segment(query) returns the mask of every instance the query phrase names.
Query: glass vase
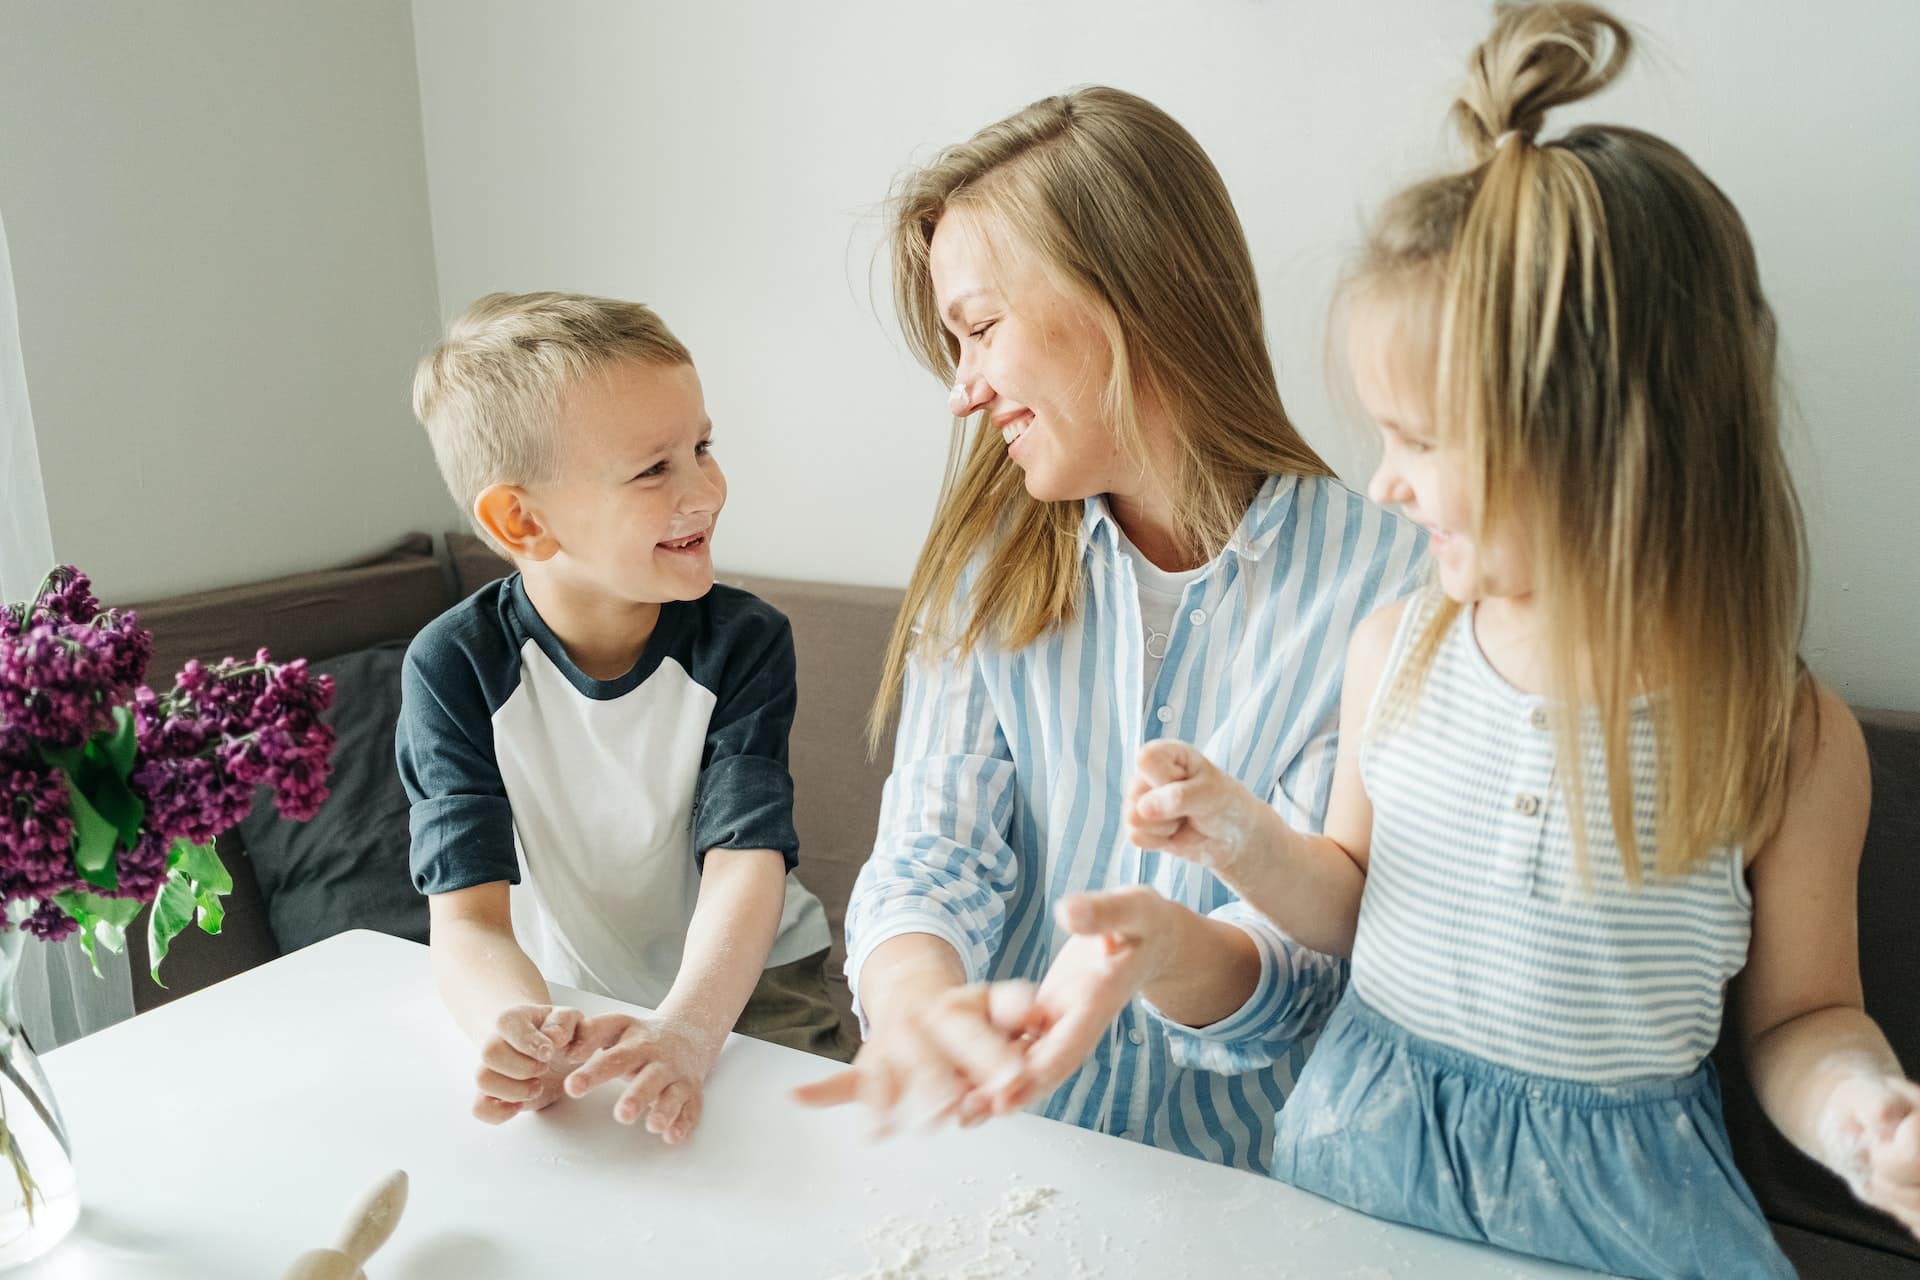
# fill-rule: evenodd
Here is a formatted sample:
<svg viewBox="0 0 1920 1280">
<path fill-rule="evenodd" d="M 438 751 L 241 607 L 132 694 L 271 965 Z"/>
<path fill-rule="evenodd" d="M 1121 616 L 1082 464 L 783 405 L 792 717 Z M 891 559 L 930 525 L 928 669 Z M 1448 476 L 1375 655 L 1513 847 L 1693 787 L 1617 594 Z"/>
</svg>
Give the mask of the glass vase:
<svg viewBox="0 0 1920 1280">
<path fill-rule="evenodd" d="M 0 1150 L 6 1158 L 0 1165 L 0 1270 L 21 1265 L 47 1252 L 69 1233 L 77 1219 L 80 1208 L 68 1130 L 40 1063 L 20 1023 L 14 987 L 24 946 L 41 944 L 0 915 Z"/>
</svg>

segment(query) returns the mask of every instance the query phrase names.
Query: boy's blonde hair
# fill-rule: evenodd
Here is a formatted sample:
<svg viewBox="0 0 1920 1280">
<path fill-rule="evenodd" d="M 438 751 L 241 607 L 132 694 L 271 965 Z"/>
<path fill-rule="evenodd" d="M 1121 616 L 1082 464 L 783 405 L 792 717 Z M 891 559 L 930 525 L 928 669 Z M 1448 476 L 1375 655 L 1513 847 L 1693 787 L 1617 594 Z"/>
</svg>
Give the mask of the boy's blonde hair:
<svg viewBox="0 0 1920 1280">
<path fill-rule="evenodd" d="M 1182 541 L 1194 556 L 1212 556 L 1228 541 L 1268 475 L 1332 473 L 1297 431 L 1282 406 L 1265 340 L 1256 276 L 1243 231 L 1218 172 L 1192 136 L 1166 113 L 1138 96 L 1096 85 L 1036 102 L 947 149 L 897 185 L 891 239 L 895 308 L 918 360 L 945 382 L 954 378 L 959 346 L 940 320 L 928 260 L 935 228 L 949 211 L 965 211 L 998 247 L 1031 255 L 1057 289 L 1086 308 L 1112 354 L 1103 407 L 1123 451 L 1135 465 L 1146 465 L 1137 399 L 1149 391 L 1171 418 L 1177 462 L 1166 482 Z M 869 732 L 876 747 L 911 655 L 925 646 L 964 654 L 984 639 L 1017 650 L 1073 618 L 1080 606 L 1082 501 L 1035 501 L 983 413 L 975 423 L 956 422 L 941 500 L 895 624 Z M 985 559 L 952 626 L 947 625 L 961 573 L 983 551 Z"/>
<path fill-rule="evenodd" d="M 1725 195 L 1676 147 L 1643 131 L 1590 125 L 1544 144 L 1535 140 L 1549 109 L 1590 96 L 1618 77 L 1633 45 L 1627 28 L 1605 10 L 1580 2 L 1501 7 L 1451 115 L 1475 157 L 1470 170 L 1413 186 L 1384 207 L 1348 290 L 1427 315 L 1435 352 L 1435 430 L 1464 447 L 1476 471 L 1475 540 L 1506 529 L 1531 542 L 1544 629 L 1561 760 L 1605 759 L 1610 825 L 1631 882 L 1641 878 L 1628 739 L 1635 698 L 1646 698 L 1659 750 L 1656 874 L 1679 874 L 1729 841 L 1753 841 L 1772 829 L 1783 809 L 1789 736 L 1804 669 L 1797 653 L 1804 609 L 1804 532 L 1779 439 L 1774 326 L 1744 223 Z M 1405 715 L 1459 606 L 1449 601 L 1422 633 L 1383 697 L 1380 729 Z M 1562 769 L 1571 815 L 1588 815 L 1582 768 Z M 1593 833 L 1587 820 L 1571 823 L 1582 866 Z"/>
<path fill-rule="evenodd" d="M 638 303 L 570 293 L 542 292 L 518 295 L 494 292 L 479 299 L 452 323 L 444 340 L 417 365 L 413 387 L 413 412 L 426 429 L 445 483 L 480 536 L 500 551 L 506 552 L 474 516 L 473 505 L 479 494 L 493 484 L 533 484 L 555 478 L 560 452 L 557 426 L 561 399 L 568 387 L 610 365 L 629 359 L 657 365 L 692 364 L 688 351 L 650 308 Z"/>
</svg>

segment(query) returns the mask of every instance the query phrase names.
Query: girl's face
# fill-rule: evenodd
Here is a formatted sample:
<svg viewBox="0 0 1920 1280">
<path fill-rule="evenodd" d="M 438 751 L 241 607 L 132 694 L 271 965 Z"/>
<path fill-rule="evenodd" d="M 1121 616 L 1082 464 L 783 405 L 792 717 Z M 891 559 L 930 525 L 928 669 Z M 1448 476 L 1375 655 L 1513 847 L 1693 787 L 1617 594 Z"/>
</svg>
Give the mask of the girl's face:
<svg viewBox="0 0 1920 1280">
<path fill-rule="evenodd" d="M 1101 402 L 1113 366 L 1107 342 L 1085 306 L 1061 293 L 1035 261 L 1000 237 L 1002 252 L 994 252 L 976 217 L 957 209 L 940 218 L 930 245 L 930 272 L 941 319 L 958 342 L 959 358 L 949 406 L 957 418 L 984 412 L 1005 443 L 1007 459 L 1022 468 L 1027 493 L 1040 501 L 1067 501 L 1105 493 L 1134 498 L 1144 482 L 1138 467 L 1127 464 Z"/>
<path fill-rule="evenodd" d="M 1429 547 L 1445 594 L 1459 602 L 1529 596 L 1533 591 L 1531 553 L 1517 532 L 1521 519 L 1503 520 L 1500 530 L 1481 542 L 1473 537 L 1473 468 L 1462 444 L 1442 439 L 1434 423 L 1436 357 L 1432 344 L 1408 333 L 1422 326 L 1399 323 L 1394 300 L 1357 297 L 1350 313 L 1347 352 L 1359 398 L 1382 434 L 1383 453 L 1367 490 L 1374 502 L 1394 506 L 1429 533 Z"/>
</svg>

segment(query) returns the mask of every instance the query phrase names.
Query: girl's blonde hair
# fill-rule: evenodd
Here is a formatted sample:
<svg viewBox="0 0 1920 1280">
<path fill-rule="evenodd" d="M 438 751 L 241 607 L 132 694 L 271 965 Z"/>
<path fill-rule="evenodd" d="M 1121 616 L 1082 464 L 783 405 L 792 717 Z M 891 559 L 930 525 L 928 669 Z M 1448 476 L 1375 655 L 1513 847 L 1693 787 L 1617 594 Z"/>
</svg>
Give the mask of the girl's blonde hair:
<svg viewBox="0 0 1920 1280">
<path fill-rule="evenodd" d="M 417 364 L 413 386 L 413 411 L 426 430 L 445 483 L 479 536 L 503 554 L 508 552 L 474 516 L 473 503 L 483 490 L 495 484 L 529 485 L 553 478 L 558 468 L 560 400 L 571 385 L 627 359 L 653 365 L 691 365 L 689 352 L 650 308 L 638 303 L 572 293 L 544 292 L 519 295 L 496 293 L 480 297 L 453 321 L 444 340 Z"/>
<path fill-rule="evenodd" d="M 1470 170 L 1412 186 L 1384 207 L 1348 289 L 1398 302 L 1424 298 L 1434 328 L 1436 430 L 1465 449 L 1475 468 L 1475 541 L 1504 529 L 1530 541 L 1563 762 L 1605 758 L 1610 824 L 1630 882 L 1641 879 L 1628 742 L 1635 699 L 1646 697 L 1658 750 L 1656 875 L 1679 874 L 1727 842 L 1752 841 L 1773 827 L 1783 807 L 1789 736 L 1803 668 L 1797 651 L 1804 610 L 1804 530 L 1779 440 L 1774 327 L 1744 223 L 1725 195 L 1670 143 L 1632 128 L 1587 125 L 1545 144 L 1535 141 L 1548 110 L 1592 95 L 1618 77 L 1633 45 L 1627 28 L 1605 10 L 1582 2 L 1500 7 L 1492 33 L 1476 50 L 1452 117 L 1475 158 Z M 1422 630 L 1385 693 L 1378 730 L 1405 716 L 1460 605 L 1449 601 Z M 1581 866 L 1593 836 L 1581 768 L 1561 770 Z"/>
<path fill-rule="evenodd" d="M 1266 477 L 1273 474 L 1331 475 L 1331 471 L 1294 428 L 1282 405 L 1265 341 L 1256 277 L 1244 234 L 1219 174 L 1190 133 L 1145 99 L 1112 88 L 1087 87 L 1036 102 L 948 149 L 897 185 L 891 243 L 896 309 L 916 358 L 944 381 L 952 381 L 960 351 L 939 315 L 928 262 L 934 230 L 948 212 L 962 212 L 998 246 L 1032 257 L 1055 287 L 1085 308 L 1108 343 L 1112 367 L 1103 395 L 1106 418 L 1130 463 L 1147 465 L 1139 411 L 1143 394 L 1163 411 L 1172 428 L 1173 472 L 1164 478 L 1184 549 L 1197 558 L 1212 556 L 1228 542 Z M 1074 618 L 1081 604 L 1080 536 L 1084 503 L 1035 501 L 982 414 L 975 423 L 956 422 L 940 503 L 896 621 L 870 726 L 870 745 L 877 747 L 911 656 L 925 648 L 963 656 L 983 640 L 1017 650 Z M 954 600 L 961 576 L 977 557 L 981 562 L 963 603 Z"/>
</svg>

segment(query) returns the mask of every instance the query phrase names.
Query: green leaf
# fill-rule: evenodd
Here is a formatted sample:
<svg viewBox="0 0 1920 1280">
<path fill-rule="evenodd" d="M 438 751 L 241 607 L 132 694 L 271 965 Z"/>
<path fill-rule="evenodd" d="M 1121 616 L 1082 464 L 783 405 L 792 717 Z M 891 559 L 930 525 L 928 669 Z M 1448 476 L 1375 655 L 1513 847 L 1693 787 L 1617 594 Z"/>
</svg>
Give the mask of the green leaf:
<svg viewBox="0 0 1920 1280">
<path fill-rule="evenodd" d="M 96 939 L 118 954 L 124 947 L 125 927 L 135 919 L 143 904 L 135 900 L 106 898 L 82 891 L 63 891 L 54 895 L 54 902 L 62 911 L 81 925 L 80 941 L 96 976 L 101 976 L 95 947 Z"/>
<path fill-rule="evenodd" d="M 136 734 L 135 719 L 131 709 L 123 705 L 116 705 L 113 710 L 114 726 L 112 733 L 97 736 L 94 741 L 118 778 L 124 782 L 130 775 L 136 752 Z"/>
<path fill-rule="evenodd" d="M 54 749 L 42 746 L 37 749 L 41 758 L 47 764 L 72 774 L 81 768 L 84 757 L 84 747 Z"/>
<path fill-rule="evenodd" d="M 85 879 L 104 888 L 115 888 L 116 878 L 109 864 L 118 832 L 114 824 L 102 815 L 75 784 L 69 773 L 65 779 L 70 798 L 70 810 L 74 825 L 74 854 L 76 865 Z"/>
<path fill-rule="evenodd" d="M 97 811 L 114 826 L 122 844 L 130 849 L 138 842 L 145 819 L 145 804 L 131 789 L 123 778 L 111 769 L 102 767 L 90 771 L 85 792 Z"/>
<path fill-rule="evenodd" d="M 143 903 L 132 899 L 109 898 L 83 891 L 67 890 L 54 895 L 55 904 L 71 918 L 80 923 L 86 929 L 98 924 L 104 924 L 124 930 L 138 915 Z"/>
<path fill-rule="evenodd" d="M 198 906 L 197 922 L 202 931 L 211 935 L 216 935 L 222 931 L 224 917 L 224 908 L 218 896 L 210 891 L 203 891 L 196 894 L 196 902 Z"/>
<path fill-rule="evenodd" d="M 189 845 L 182 841 L 177 845 L 184 845 L 178 865 L 179 869 L 196 883 L 196 891 L 203 889 L 223 895 L 232 891 L 233 885 L 232 877 L 218 856 L 213 841 L 200 845 Z"/>
<path fill-rule="evenodd" d="M 171 872 L 149 915 L 148 936 L 152 978 L 157 985 L 164 986 L 159 977 L 159 969 L 174 939 L 190 923 L 195 907 L 194 896 L 184 875 L 176 870 Z"/>
</svg>

